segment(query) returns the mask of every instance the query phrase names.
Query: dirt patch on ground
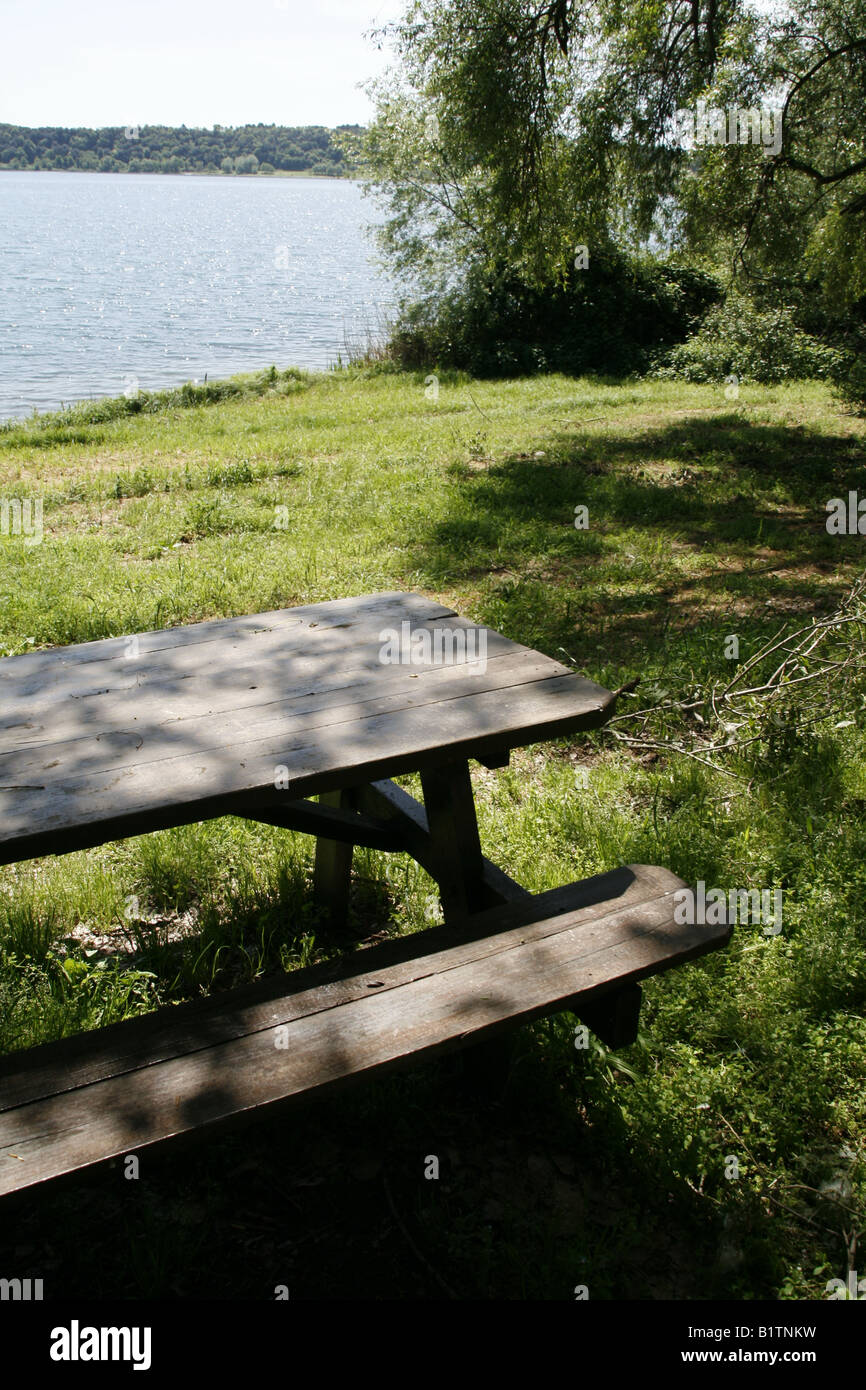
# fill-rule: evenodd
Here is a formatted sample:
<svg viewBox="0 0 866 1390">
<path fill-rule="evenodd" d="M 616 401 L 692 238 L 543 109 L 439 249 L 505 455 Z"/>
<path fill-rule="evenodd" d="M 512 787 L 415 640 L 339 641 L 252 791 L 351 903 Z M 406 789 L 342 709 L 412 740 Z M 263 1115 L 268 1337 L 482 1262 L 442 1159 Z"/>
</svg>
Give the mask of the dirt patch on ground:
<svg viewBox="0 0 866 1390">
<path fill-rule="evenodd" d="M 115 959 L 128 964 L 133 964 L 142 957 L 142 946 L 173 945 L 184 942 L 197 935 L 200 929 L 192 911 L 169 916 L 137 917 L 134 912 L 129 920 L 104 929 L 82 921 L 63 936 L 63 943 L 69 948 L 78 948 L 86 955 L 100 959 Z"/>
</svg>

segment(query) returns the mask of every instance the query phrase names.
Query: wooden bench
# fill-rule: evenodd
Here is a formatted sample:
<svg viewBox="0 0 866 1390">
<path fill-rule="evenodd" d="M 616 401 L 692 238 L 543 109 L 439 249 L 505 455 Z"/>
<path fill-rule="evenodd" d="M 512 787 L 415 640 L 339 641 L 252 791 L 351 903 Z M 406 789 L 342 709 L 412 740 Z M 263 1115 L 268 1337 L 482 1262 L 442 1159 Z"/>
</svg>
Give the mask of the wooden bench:
<svg viewBox="0 0 866 1390">
<path fill-rule="evenodd" d="M 7 1193 L 196 1129 L 235 1119 L 256 1108 L 318 1092 L 460 1046 L 547 1013 L 566 1010 L 610 1020 L 636 1028 L 640 980 L 726 943 L 730 927 L 673 926 L 673 894 L 684 882 L 663 869 L 631 866 L 520 902 L 483 911 L 463 930 L 439 928 L 370 948 L 338 969 L 311 968 L 222 997 L 176 1007 L 11 1057 L 0 1068 L 0 1192 Z"/>
<path fill-rule="evenodd" d="M 10 1056 L 0 1063 L 0 1196 L 197 1129 L 225 1125 L 252 1112 L 484 1039 L 542 1014 L 571 1009 L 610 1046 L 635 1038 L 642 978 L 726 944 L 731 928 L 675 925 L 674 894 L 686 884 L 665 869 L 633 865 L 533 897 L 481 853 L 467 758 L 504 766 L 513 746 L 602 723 L 614 706 L 610 693 L 486 629 L 487 659 L 409 671 L 381 666 L 378 632 L 408 619 L 417 627 L 472 626 L 421 596 L 397 593 L 143 635 L 127 659 L 115 640 L 0 661 L 0 862 L 74 849 L 134 833 L 232 813 L 316 835 L 316 892 L 325 915 L 335 922 L 345 913 L 354 844 L 411 854 L 438 882 L 446 925 L 363 950 L 337 966 L 314 967 Z M 421 772 L 424 806 L 388 779 L 407 769 Z M 288 789 L 275 786 L 274 767 L 288 771 Z"/>
</svg>

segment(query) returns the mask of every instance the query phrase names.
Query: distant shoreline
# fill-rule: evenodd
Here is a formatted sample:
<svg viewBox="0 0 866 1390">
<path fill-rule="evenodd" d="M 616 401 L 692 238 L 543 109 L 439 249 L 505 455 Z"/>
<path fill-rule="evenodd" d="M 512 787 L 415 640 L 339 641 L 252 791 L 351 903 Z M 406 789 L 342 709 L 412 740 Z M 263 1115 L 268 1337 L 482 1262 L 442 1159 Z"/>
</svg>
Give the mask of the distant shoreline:
<svg viewBox="0 0 866 1390">
<path fill-rule="evenodd" d="M 350 178 L 359 158 L 354 142 L 364 133 L 361 125 L 317 126 L 288 126 L 259 123 L 238 126 L 180 127 L 141 124 L 95 127 L 20 126 L 0 121 L 0 171 L 37 172 L 152 173 L 191 175 L 309 177 Z"/>
<path fill-rule="evenodd" d="M 216 178 L 229 180 L 240 179 L 313 179 L 332 182 L 347 181 L 362 182 L 360 175 L 346 174 L 315 174 L 305 171 L 275 171 L 271 173 L 228 173 L 199 170 L 192 170 L 172 172 L 153 170 L 144 171 L 52 168 L 53 169 L 22 169 L 0 168 L 0 174 L 42 174 L 47 173 L 82 174 L 104 176 L 130 176 L 179 178 L 188 177 Z"/>
<path fill-rule="evenodd" d="M 214 403 L 233 398 L 262 398 L 275 391 L 292 389 L 301 383 L 344 370 L 347 364 L 334 363 L 327 367 L 302 367 L 294 365 L 236 371 L 200 382 L 192 379 L 136 391 L 133 395 L 89 393 L 42 411 L 35 407 L 28 413 L 0 418 L 0 440 L 17 430 L 37 428 L 44 429 L 77 423 L 99 424 L 140 414 L 163 415 L 184 407 Z"/>
</svg>

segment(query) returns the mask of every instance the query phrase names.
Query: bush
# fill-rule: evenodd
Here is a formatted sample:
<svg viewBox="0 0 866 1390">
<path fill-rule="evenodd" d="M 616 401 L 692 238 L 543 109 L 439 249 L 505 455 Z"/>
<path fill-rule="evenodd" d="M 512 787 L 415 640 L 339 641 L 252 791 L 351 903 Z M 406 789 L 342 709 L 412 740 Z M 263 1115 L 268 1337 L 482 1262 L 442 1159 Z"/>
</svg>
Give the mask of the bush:
<svg viewBox="0 0 866 1390">
<path fill-rule="evenodd" d="M 633 260 L 612 250 L 603 255 L 594 255 L 586 270 L 572 270 L 567 284 L 538 290 L 512 275 L 471 275 L 465 285 L 447 295 L 403 306 L 389 343 L 389 355 L 402 367 L 411 369 L 454 368 L 482 378 L 556 371 L 579 375 L 589 372 L 618 375 L 644 371 L 657 359 L 660 350 L 685 338 L 722 292 L 714 278 L 700 271 L 649 261 Z"/>
<path fill-rule="evenodd" d="M 858 323 L 850 319 L 845 325 L 845 331 L 842 336 L 843 350 L 840 354 L 840 361 L 834 376 L 834 382 L 838 393 L 842 400 L 860 412 L 866 414 L 866 316 L 861 308 L 862 320 Z"/>
<path fill-rule="evenodd" d="M 797 326 L 792 308 L 784 305 L 773 309 L 760 308 L 738 292 L 729 292 L 725 301 L 712 307 L 697 332 L 685 342 L 673 348 L 656 376 L 698 382 L 720 381 L 734 374 L 739 380 L 771 384 L 786 380 L 807 378 L 832 379 L 840 372 L 841 352 Z"/>
<path fill-rule="evenodd" d="M 837 387 L 843 400 L 854 406 L 862 413 L 866 413 L 866 359 L 862 356 L 854 357 L 839 374 L 837 378 Z"/>
</svg>

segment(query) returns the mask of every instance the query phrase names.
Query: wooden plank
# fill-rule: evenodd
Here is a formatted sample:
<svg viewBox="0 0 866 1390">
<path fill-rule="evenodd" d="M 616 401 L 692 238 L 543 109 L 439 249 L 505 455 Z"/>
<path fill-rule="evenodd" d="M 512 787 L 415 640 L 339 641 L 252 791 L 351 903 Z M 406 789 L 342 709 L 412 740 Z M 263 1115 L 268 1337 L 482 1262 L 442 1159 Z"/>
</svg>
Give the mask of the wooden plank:
<svg viewBox="0 0 866 1390">
<path fill-rule="evenodd" d="M 277 629 L 285 632 L 317 626 L 330 629 L 362 624 L 369 626 L 382 622 L 390 626 L 404 618 L 420 621 L 452 615 L 452 610 L 421 594 L 394 591 L 280 609 L 228 619 L 220 619 L 48 649 L 3 659 L 0 663 L 0 689 L 12 691 L 18 686 L 26 693 L 37 693 L 44 683 L 65 680 L 71 668 L 103 662 L 113 665 L 124 659 L 128 636 L 136 634 L 142 658 L 174 649 L 240 638 L 254 638 L 261 633 Z M 209 653 L 201 651 L 199 661 L 209 660 Z"/>
<path fill-rule="evenodd" d="M 25 752 L 0 758 L 0 862 L 69 849 L 185 821 L 234 812 L 233 799 L 252 791 L 273 791 L 276 767 L 286 767 L 293 798 L 420 769 L 440 761 L 443 747 L 455 757 L 483 755 L 486 747 L 516 746 L 599 725 L 606 719 L 615 698 L 607 691 L 571 674 L 442 698 L 443 688 L 419 679 L 417 697 L 403 697 L 385 712 L 375 704 L 310 710 L 295 716 L 281 735 L 190 752 L 188 738 L 180 739 L 177 755 L 143 763 L 134 736 L 106 735 L 103 747 L 96 738 L 58 746 L 59 757 Z M 488 662 L 485 686 L 496 685 L 498 662 Z M 451 675 L 463 687 L 460 669 L 441 672 L 443 682 Z M 101 825 L 100 837 L 90 839 L 86 828 Z"/>
<path fill-rule="evenodd" d="M 393 821 L 400 833 L 406 850 L 434 878 L 437 864 L 430 836 L 429 825 L 424 807 L 408 793 L 389 780 L 380 780 L 360 788 L 359 805 L 368 807 L 374 815 Z M 486 905 L 528 900 L 533 895 L 482 855 L 481 875 Z"/>
<path fill-rule="evenodd" d="M 723 944 L 731 929 L 673 925 L 673 891 L 647 902 L 595 913 L 589 922 L 566 914 L 546 933 L 534 937 L 523 928 L 475 945 L 467 959 L 465 944 L 415 963 L 422 970 L 411 979 L 395 978 L 390 966 L 354 977 L 354 997 L 342 1004 L 322 999 L 317 1010 L 190 1053 L 18 1106 L 4 1113 L 0 1130 L 0 1192 L 9 1192 L 198 1128 L 246 1115 L 254 1109 L 304 1094 L 317 1093 L 374 1071 L 404 1065 L 551 1011 L 569 1008 L 612 987 L 631 983 Z"/>
<path fill-rule="evenodd" d="M 127 722 L 117 727 L 90 726 L 89 711 L 76 712 L 74 736 L 15 746 L 0 753 L 0 786 L 52 772 L 58 780 L 68 768 L 76 769 L 83 763 L 114 767 L 158 761 L 188 749 L 198 755 L 223 749 L 234 742 L 251 743 L 261 739 L 339 723 L 486 691 L 535 683 L 567 673 L 543 657 L 519 652 L 504 654 L 488 661 L 429 668 L 413 672 L 404 668 L 375 665 L 364 672 L 352 671 L 344 682 L 329 689 L 324 683 L 325 671 L 313 664 L 304 680 L 264 705 L 237 708 L 237 700 L 224 712 L 212 710 L 189 717 L 162 718 L 151 724 L 127 711 Z M 184 704 L 177 700 L 173 707 L 184 710 Z"/>
<path fill-rule="evenodd" d="M 332 804 L 320 805 L 310 801 L 290 801 L 282 808 L 273 808 L 266 810 L 246 810 L 245 818 L 297 832 L 377 849 L 388 852 L 404 852 L 406 847 L 397 827 L 379 819 L 354 811 L 346 810 Z"/>
<path fill-rule="evenodd" d="M 387 989 L 425 976 L 439 953 L 448 952 L 452 964 L 468 964 L 521 941 L 539 942 L 561 929 L 561 919 L 567 918 L 569 927 L 587 926 L 613 908 L 623 914 L 683 887 L 683 881 L 665 869 L 642 865 L 630 865 L 534 896 L 525 893 L 519 901 L 477 915 L 460 928 L 433 928 L 353 953 L 338 964 L 310 967 L 200 1000 L 162 1008 L 151 1014 L 0 1058 L 0 1112 L 38 1098 L 83 1086 L 223 1042 L 368 996 L 367 976 L 388 973 Z"/>
<path fill-rule="evenodd" d="M 284 635 L 268 633 L 241 652 L 236 642 L 218 644 L 212 651 L 213 660 L 203 669 L 196 647 L 171 653 L 173 664 L 125 660 L 111 674 L 101 670 L 101 682 L 86 672 L 40 693 L 4 699 L 0 716 L 0 754 L 61 743 L 89 734 L 102 737 L 108 731 L 127 728 L 147 737 L 167 723 L 176 736 L 178 723 L 193 729 L 205 718 L 229 729 L 243 719 L 272 717 L 294 700 L 316 698 L 325 704 L 359 701 L 407 690 L 422 676 L 459 670 L 469 677 L 483 673 L 485 663 L 505 657 L 534 666 L 540 675 L 566 674 L 566 667 L 491 632 L 486 637 L 486 660 L 466 660 L 412 667 L 381 663 L 380 628 L 364 631 L 353 644 L 328 647 L 329 632 L 303 644 L 286 642 Z M 452 632 L 488 632 L 460 619 L 415 624 L 412 631 L 434 634 L 443 627 Z"/>
</svg>

